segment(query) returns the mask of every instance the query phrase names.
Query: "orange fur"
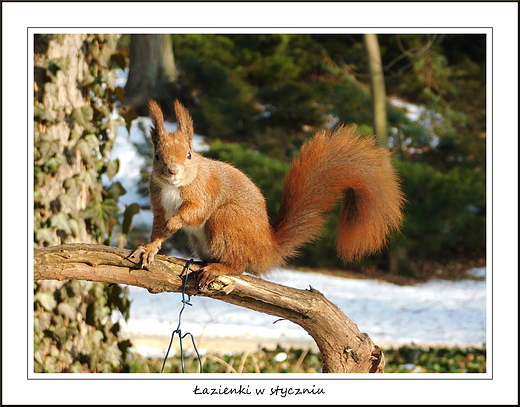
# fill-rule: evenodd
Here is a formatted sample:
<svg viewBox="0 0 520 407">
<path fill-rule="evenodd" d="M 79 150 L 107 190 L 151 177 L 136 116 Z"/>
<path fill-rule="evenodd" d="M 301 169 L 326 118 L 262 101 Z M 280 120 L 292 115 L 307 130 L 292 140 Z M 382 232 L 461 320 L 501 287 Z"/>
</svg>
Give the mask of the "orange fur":
<svg viewBox="0 0 520 407">
<path fill-rule="evenodd" d="M 389 151 L 377 146 L 375 137 L 362 137 L 351 127 L 340 127 L 333 131 L 323 131 L 318 133 L 303 146 L 299 157 L 294 160 L 286 177 L 280 210 L 274 226 L 276 236 L 285 257 L 289 258 L 295 255 L 301 246 L 319 235 L 324 219 L 325 213 L 331 209 L 339 199 L 343 197 L 343 202 L 338 231 L 337 248 L 343 260 L 350 260 L 364 256 L 381 248 L 392 230 L 397 229 L 401 225 L 403 198 L 396 174 L 390 162 Z"/>
</svg>

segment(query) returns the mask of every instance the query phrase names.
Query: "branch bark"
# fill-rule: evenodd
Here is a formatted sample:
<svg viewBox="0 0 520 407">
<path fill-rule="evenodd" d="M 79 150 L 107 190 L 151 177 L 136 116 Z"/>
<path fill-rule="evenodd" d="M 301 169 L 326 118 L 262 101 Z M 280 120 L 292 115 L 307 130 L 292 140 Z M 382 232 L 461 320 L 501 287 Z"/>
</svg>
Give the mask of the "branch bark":
<svg viewBox="0 0 520 407">
<path fill-rule="evenodd" d="M 204 287 L 199 287 L 194 278 L 189 278 L 186 287 L 186 294 L 205 296 L 289 320 L 299 325 L 313 337 L 322 355 L 324 373 L 382 373 L 384 368 L 384 355 L 380 348 L 372 342 L 368 335 L 359 331 L 356 325 L 336 306 L 315 289 L 301 290 L 288 287 L 249 276 L 222 276 Z M 182 292 L 186 260 L 157 255 L 153 264 L 147 269 L 141 269 L 139 265 L 129 260 L 130 250 L 94 244 L 71 244 L 37 249 L 34 253 L 34 280 L 67 280 L 72 279 L 131 285 L 146 288 L 150 293 L 171 292 Z M 202 267 L 201 263 L 196 262 L 189 265 L 189 274 L 194 273 Z"/>
</svg>

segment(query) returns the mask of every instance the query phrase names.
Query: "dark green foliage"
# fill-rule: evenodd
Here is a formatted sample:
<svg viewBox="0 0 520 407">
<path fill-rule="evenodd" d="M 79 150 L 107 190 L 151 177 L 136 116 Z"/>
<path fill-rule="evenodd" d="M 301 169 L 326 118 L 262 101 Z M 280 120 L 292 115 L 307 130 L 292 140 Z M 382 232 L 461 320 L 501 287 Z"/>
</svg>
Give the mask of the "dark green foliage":
<svg viewBox="0 0 520 407">
<path fill-rule="evenodd" d="M 276 134 L 279 142 L 284 138 L 301 139 L 309 131 L 308 127 L 324 125 L 326 107 L 315 103 L 317 95 L 313 85 L 318 77 L 329 74 L 329 69 L 323 61 L 324 49 L 317 43 L 312 41 L 309 35 L 173 35 L 174 49 L 180 70 L 179 94 L 193 114 L 197 131 L 210 137 L 238 141 L 254 142 L 261 150 L 264 144 L 269 145 L 270 139 L 269 135 Z M 286 147 L 291 142 L 282 141 Z"/>
<path fill-rule="evenodd" d="M 413 158 L 422 161 L 426 161 L 437 167 L 452 168 L 459 165 L 477 167 L 485 170 L 486 140 L 486 34 L 461 35 L 379 35 L 382 51 L 383 64 L 386 65 L 385 76 L 388 93 L 417 104 L 425 106 L 430 112 L 441 115 L 430 122 L 430 138 L 417 143 L 417 147 L 422 150 L 422 154 Z M 431 137 L 436 137 L 440 139 L 436 148 L 431 148 Z M 402 57 L 406 49 L 407 55 Z M 414 138 L 413 132 L 410 136 Z"/>
<path fill-rule="evenodd" d="M 403 188 L 406 196 L 410 197 L 406 207 L 406 218 L 402 231 L 407 247 L 415 256 L 422 257 L 436 256 L 442 253 L 441 257 L 454 257 L 460 254 L 480 256 L 485 256 L 486 240 L 486 176 L 484 172 L 478 169 L 456 167 L 451 170 L 443 172 L 425 163 L 414 163 L 402 161 L 395 161 L 397 168 L 403 179 Z"/>
<path fill-rule="evenodd" d="M 486 373 L 487 366 L 486 359 L 486 348 L 479 349 L 471 348 L 462 349 L 458 348 L 433 348 L 425 349 L 420 347 L 410 346 L 403 346 L 397 349 L 384 350 L 386 364 L 385 369 L 385 373 L 407 373 L 411 372 L 418 373 Z"/>
<path fill-rule="evenodd" d="M 279 128 L 285 133 L 290 134 L 294 134 L 302 131 L 303 125 L 312 126 L 319 126 L 323 124 L 319 108 L 313 102 L 313 93 L 311 87 L 307 85 L 293 82 L 289 82 L 276 87 L 264 88 L 258 91 L 257 96 L 260 103 L 267 106 L 265 111 L 270 114 L 262 116 L 258 119 L 258 123 L 261 129 L 272 128 Z M 279 102 L 274 106 L 270 106 L 270 103 L 275 100 Z"/>
<path fill-rule="evenodd" d="M 251 142 L 260 150 L 274 142 L 269 136 L 275 134 L 283 154 L 288 146 L 298 147 L 298 140 L 305 139 L 313 128 L 329 124 L 331 120 L 371 127 L 372 121 L 370 86 L 366 53 L 362 35 L 321 35 L 270 34 L 266 35 L 173 35 L 173 43 L 180 74 L 175 97 L 180 97 L 193 113 L 198 132 L 212 138 Z M 393 143 L 405 148 L 397 153 L 407 155 L 411 146 L 424 152 L 416 159 L 451 168 L 462 161 L 473 160 L 472 166 L 485 164 L 486 97 L 485 60 L 486 35 L 432 35 L 379 35 L 388 94 L 426 107 L 429 111 L 429 129 L 425 135 L 423 126 L 415 126 L 396 108 L 389 105 L 389 125 L 397 129 Z M 436 148 L 431 149 L 432 137 L 440 139 Z"/>
<path fill-rule="evenodd" d="M 201 357 L 203 365 L 203 373 L 319 373 L 322 367 L 321 355 L 308 349 L 284 349 L 278 346 L 274 349 L 263 349 L 253 352 L 236 352 L 232 354 L 208 354 Z M 159 358 L 147 358 L 133 353 L 130 357 L 130 373 L 160 373 L 163 361 Z M 178 355 L 167 359 L 165 366 L 165 373 L 182 373 L 181 359 Z M 189 356 L 185 357 L 185 373 L 199 373 L 199 362 L 194 352 Z M 280 353 L 286 357 L 280 361 L 277 357 Z"/>
<path fill-rule="evenodd" d="M 383 350 L 386 364 L 384 373 L 486 373 L 487 366 L 486 359 L 486 348 L 455 348 L 437 347 L 423 348 L 411 345 Z M 294 349 L 284 349 L 278 346 L 275 350 L 264 348 L 255 352 L 238 352 L 231 354 L 217 354 L 207 355 L 202 357 L 204 373 L 320 373 L 322 365 L 321 355 L 310 350 Z M 163 360 L 159 358 L 147 358 L 139 355 L 131 354 L 129 364 L 131 373 L 156 373 L 160 372 Z M 167 358 L 165 372 L 176 373 L 182 372 L 180 356 Z M 197 357 L 193 354 L 185 358 L 186 373 L 199 373 L 199 364 Z M 285 354 L 286 358 L 282 361 L 277 361 L 277 354 Z"/>
</svg>

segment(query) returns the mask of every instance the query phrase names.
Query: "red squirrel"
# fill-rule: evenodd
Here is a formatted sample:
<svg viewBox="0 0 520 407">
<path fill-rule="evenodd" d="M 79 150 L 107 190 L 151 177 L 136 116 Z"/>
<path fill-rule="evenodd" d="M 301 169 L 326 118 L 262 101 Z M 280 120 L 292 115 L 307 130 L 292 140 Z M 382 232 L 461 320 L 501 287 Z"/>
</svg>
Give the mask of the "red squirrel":
<svg viewBox="0 0 520 407">
<path fill-rule="evenodd" d="M 270 225 L 264 197 L 258 187 L 242 172 L 229 164 L 207 158 L 193 151 L 193 122 L 189 113 L 179 101 L 173 102 L 178 126 L 173 134 L 165 130 L 163 113 L 156 101 L 149 101 L 149 109 L 152 122 L 151 135 L 155 153 L 150 183 L 150 196 L 153 215 L 153 223 L 150 242 L 137 248 L 131 256 L 145 267 L 152 263 L 164 240 L 181 228 L 187 232 L 192 250 L 206 265 L 195 275 L 201 287 L 222 275 L 238 275 L 246 272 L 259 276 L 276 267 L 284 265 L 306 243 L 318 237 L 327 211 L 331 210 L 339 199 L 343 198 L 337 238 L 337 249 L 341 258 L 346 261 L 358 258 L 378 250 L 384 245 L 391 231 L 399 228 L 402 220 L 403 195 L 388 151 L 378 146 L 374 136 L 363 137 L 352 128 L 341 126 L 333 130 L 319 131 L 303 145 L 299 156 L 294 159 L 286 176 L 280 209 L 274 224 Z"/>
</svg>

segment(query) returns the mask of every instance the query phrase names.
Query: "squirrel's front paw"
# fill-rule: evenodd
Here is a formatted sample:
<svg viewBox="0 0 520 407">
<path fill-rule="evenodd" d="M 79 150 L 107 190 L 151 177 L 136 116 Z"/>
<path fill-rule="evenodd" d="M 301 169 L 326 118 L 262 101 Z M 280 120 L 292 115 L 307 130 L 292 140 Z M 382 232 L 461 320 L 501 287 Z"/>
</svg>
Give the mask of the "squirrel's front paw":
<svg viewBox="0 0 520 407">
<path fill-rule="evenodd" d="M 155 256 L 159 250 L 161 246 L 153 243 L 148 243 L 148 244 L 140 246 L 131 254 L 129 258 L 136 261 L 141 261 L 141 268 L 147 268 L 149 264 L 153 262 Z"/>
</svg>

